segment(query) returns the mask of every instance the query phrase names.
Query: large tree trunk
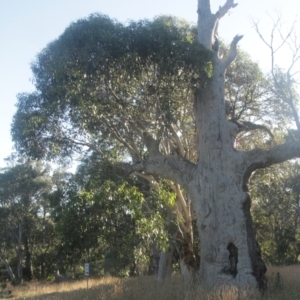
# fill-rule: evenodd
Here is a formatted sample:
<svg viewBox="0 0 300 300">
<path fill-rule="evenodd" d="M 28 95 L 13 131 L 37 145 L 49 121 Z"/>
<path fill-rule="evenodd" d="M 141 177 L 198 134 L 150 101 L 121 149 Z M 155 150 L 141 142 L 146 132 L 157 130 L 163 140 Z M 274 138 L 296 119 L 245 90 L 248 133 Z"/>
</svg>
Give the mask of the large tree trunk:
<svg viewBox="0 0 300 300">
<path fill-rule="evenodd" d="M 199 278 L 201 284 L 210 288 L 223 285 L 234 285 L 240 288 L 250 286 L 256 288 L 265 288 L 265 276 L 266 268 L 260 256 L 260 252 L 252 227 L 252 222 L 249 210 L 250 208 L 250 200 L 247 194 L 238 188 L 238 178 L 235 178 L 234 174 L 224 173 L 222 179 L 215 173 L 211 170 L 212 166 L 208 163 L 200 172 L 198 179 L 194 181 L 191 193 L 193 193 L 195 201 L 198 205 L 196 212 L 198 220 L 198 229 L 200 234 L 201 246 L 201 258 Z M 223 166 L 218 166 L 224 171 Z"/>
<path fill-rule="evenodd" d="M 250 213 L 250 199 L 246 189 L 247 171 L 247 164 L 242 153 L 235 151 L 233 144 L 235 136 L 235 125 L 227 121 L 225 111 L 224 88 L 224 80 L 226 68 L 226 61 L 219 58 L 216 50 L 213 54 L 213 76 L 206 88 L 200 91 L 195 98 L 195 111 L 198 133 L 198 154 L 199 160 L 193 178 L 188 187 L 197 216 L 197 222 L 201 243 L 200 282 L 209 287 L 219 286 L 223 284 L 232 284 L 240 288 L 249 286 L 263 288 L 265 284 L 264 276 L 266 269 L 260 257 L 260 251 L 255 238 Z"/>
<path fill-rule="evenodd" d="M 226 115 L 224 90 L 225 74 L 227 68 L 236 56 L 236 46 L 241 37 L 237 35 L 231 44 L 230 50 L 226 56 L 220 57 L 218 46 L 217 31 L 219 19 L 225 15 L 229 9 L 236 6 L 232 0 L 227 0 L 224 6 L 219 8 L 216 14 L 211 13 L 209 0 L 198 0 L 198 41 L 212 52 L 213 75 L 206 87 L 199 90 L 195 97 L 194 105 L 197 135 L 198 163 L 190 178 L 187 188 L 192 200 L 197 218 L 197 223 L 201 244 L 201 260 L 199 278 L 201 285 L 211 288 L 224 285 L 232 285 L 242 288 L 250 286 L 255 289 L 263 288 L 265 284 L 265 276 L 266 268 L 260 257 L 260 252 L 252 226 L 250 211 L 250 199 L 245 185 L 250 173 L 247 157 L 234 149 L 233 143 L 237 132 L 237 126 L 227 120 Z"/>
</svg>

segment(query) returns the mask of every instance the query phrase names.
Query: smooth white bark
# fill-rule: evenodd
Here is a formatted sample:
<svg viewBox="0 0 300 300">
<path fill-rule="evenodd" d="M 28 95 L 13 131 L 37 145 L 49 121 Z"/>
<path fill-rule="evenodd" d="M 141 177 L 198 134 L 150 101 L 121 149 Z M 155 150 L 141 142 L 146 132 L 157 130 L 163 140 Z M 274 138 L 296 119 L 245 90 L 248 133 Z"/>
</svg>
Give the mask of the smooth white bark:
<svg viewBox="0 0 300 300">
<path fill-rule="evenodd" d="M 158 283 L 162 283 L 165 279 L 170 278 L 172 274 L 172 261 L 173 253 L 174 249 L 171 247 L 165 251 L 162 251 L 160 255 L 159 266 L 157 279 Z"/>
<path fill-rule="evenodd" d="M 15 279 L 15 276 L 8 262 L 5 258 L 1 257 L 3 258 L 1 258 L 6 268 L 6 269 L 12 283 Z"/>
</svg>

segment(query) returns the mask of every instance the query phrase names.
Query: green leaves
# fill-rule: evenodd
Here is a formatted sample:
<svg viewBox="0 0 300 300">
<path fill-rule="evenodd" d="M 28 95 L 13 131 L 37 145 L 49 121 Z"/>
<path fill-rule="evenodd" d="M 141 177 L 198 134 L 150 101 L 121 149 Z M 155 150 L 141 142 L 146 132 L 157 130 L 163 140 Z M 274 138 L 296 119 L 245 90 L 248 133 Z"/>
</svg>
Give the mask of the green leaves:
<svg viewBox="0 0 300 300">
<path fill-rule="evenodd" d="M 85 147 L 95 146 L 110 141 L 111 147 L 124 145 L 123 141 L 141 140 L 141 136 L 136 128 L 147 131 L 151 134 L 157 134 L 163 126 L 168 132 L 168 124 L 177 122 L 181 107 L 186 107 L 186 101 L 192 103 L 195 90 L 209 79 L 211 68 L 209 52 L 196 43 L 196 30 L 185 22 L 172 17 L 160 17 L 151 21 L 145 20 L 130 23 L 126 26 L 102 15 L 93 15 L 72 24 L 56 41 L 49 44 L 38 56 L 32 66 L 37 92 L 19 95 L 18 108 L 12 127 L 12 134 L 18 150 L 31 156 L 41 158 L 67 157 Z M 144 148 L 141 143 L 138 147 Z"/>
<path fill-rule="evenodd" d="M 11 167 L 2 169 L 0 173 L 0 226 L 1 230 L 5 231 L 5 235 L 0 235 L 0 253 L 10 261 L 18 261 L 18 268 L 22 268 L 23 261 L 22 258 L 24 253 L 25 263 L 25 268 L 29 268 L 28 275 L 28 279 L 31 279 L 32 275 L 30 266 L 31 262 L 31 254 L 39 252 L 36 248 L 46 247 L 47 242 L 53 237 L 53 227 L 49 217 L 47 197 L 51 190 L 52 186 L 52 182 L 49 174 L 50 170 L 49 166 L 41 164 L 41 162 L 27 161 L 23 163 L 18 163 Z M 19 280 L 22 280 L 22 273 L 18 273 Z M 17 257 L 12 257 L 17 252 Z M 44 236 L 47 231 L 47 238 Z"/>
<path fill-rule="evenodd" d="M 251 193 L 253 201 L 252 208 L 253 214 L 258 240 L 261 246 L 264 257 L 269 263 L 281 265 L 298 263 L 298 257 L 300 254 L 300 217 L 299 213 L 300 201 L 300 192 L 299 185 L 300 173 L 299 164 L 295 163 L 285 163 L 279 167 L 274 165 L 271 169 L 271 172 L 266 170 L 261 170 L 255 174 L 253 179 Z"/>
</svg>

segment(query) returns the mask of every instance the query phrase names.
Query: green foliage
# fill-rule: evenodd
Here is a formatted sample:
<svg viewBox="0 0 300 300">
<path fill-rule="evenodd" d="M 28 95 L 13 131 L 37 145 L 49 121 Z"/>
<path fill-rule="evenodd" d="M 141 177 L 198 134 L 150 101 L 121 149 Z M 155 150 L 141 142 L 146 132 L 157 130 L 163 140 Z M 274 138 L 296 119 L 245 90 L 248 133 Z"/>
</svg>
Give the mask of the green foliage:
<svg viewBox="0 0 300 300">
<path fill-rule="evenodd" d="M 258 130 L 251 129 L 251 125 L 236 137 L 236 146 L 238 149 L 247 150 L 253 149 L 257 147 L 262 148 L 268 147 L 275 141 L 279 143 L 283 141 L 283 134 L 287 134 L 291 123 L 292 113 L 290 108 L 286 102 L 281 98 L 279 94 L 275 92 L 276 88 L 273 81 L 263 73 L 258 64 L 252 60 L 248 54 L 239 49 L 236 59 L 229 67 L 226 72 L 225 85 L 225 93 L 226 99 L 230 104 L 230 111 L 228 115 L 228 119 L 240 126 L 247 122 L 265 127 Z"/>
<path fill-rule="evenodd" d="M 25 260 L 25 265 L 22 272 L 18 274 L 18 281 L 22 281 L 22 275 L 28 279 L 32 279 L 33 275 L 31 271 L 32 263 L 32 255 L 37 254 L 42 249 L 35 246 L 44 240 L 44 247 L 48 246 L 44 236 L 46 228 L 51 224 L 47 217 L 47 203 L 46 199 L 52 187 L 51 180 L 49 173 L 50 167 L 39 162 L 28 161 L 24 163 L 18 163 L 13 166 L 2 169 L 0 175 L 0 232 L 0 252 L 1 258 L 5 258 L 14 270 L 14 273 L 17 267 L 22 270 L 23 256 Z M 47 238 L 53 238 L 53 227 L 50 226 Z M 12 252 L 13 249 L 17 250 Z"/>
<path fill-rule="evenodd" d="M 298 258 L 300 254 L 300 217 L 299 213 L 300 203 L 300 172 L 299 164 L 295 163 L 286 163 L 280 167 L 275 166 L 267 170 L 261 170 L 254 175 L 251 193 L 253 200 L 252 208 L 255 225 L 257 232 L 257 237 L 262 249 L 263 256 L 268 263 L 280 265 L 285 264 L 290 264 L 299 263 Z"/>
<path fill-rule="evenodd" d="M 56 248 L 56 256 L 60 259 L 61 272 L 65 272 L 70 276 L 77 276 L 73 270 L 88 260 L 91 264 L 91 275 L 97 276 L 105 274 L 120 276 L 140 274 L 148 271 L 148 262 L 150 245 L 155 239 L 161 245 L 165 245 L 168 241 L 165 216 L 166 216 L 166 199 L 157 199 L 163 195 L 167 196 L 171 193 L 160 193 L 151 190 L 147 182 L 134 177 L 130 178 L 126 177 L 116 165 L 116 157 L 112 158 L 113 163 L 106 159 L 102 160 L 93 155 L 86 158 L 78 168 L 74 177 L 67 174 L 54 173 L 56 186 L 49 198 L 51 205 L 52 217 L 55 222 L 55 226 L 58 237 L 58 242 Z"/>
<path fill-rule="evenodd" d="M 106 145 L 112 148 L 119 141 L 111 139 L 114 127 L 119 128 L 128 139 L 139 139 L 131 132 L 126 132 L 126 127 L 139 126 L 151 133 L 158 132 L 163 124 L 176 123 L 179 115 L 178 108 L 185 105 L 184 101 L 192 101 L 195 90 L 201 85 L 205 85 L 211 74 L 210 53 L 197 43 L 195 29 L 185 22 L 172 17 L 160 17 L 151 21 L 145 20 L 130 23 L 126 26 L 101 15 L 93 15 L 88 18 L 77 21 L 69 26 L 59 39 L 49 44 L 38 56 L 32 67 L 37 91 L 31 94 L 19 94 L 18 110 L 14 118 L 12 129 L 13 138 L 19 151 L 38 158 L 67 157 L 84 145 Z"/>
</svg>

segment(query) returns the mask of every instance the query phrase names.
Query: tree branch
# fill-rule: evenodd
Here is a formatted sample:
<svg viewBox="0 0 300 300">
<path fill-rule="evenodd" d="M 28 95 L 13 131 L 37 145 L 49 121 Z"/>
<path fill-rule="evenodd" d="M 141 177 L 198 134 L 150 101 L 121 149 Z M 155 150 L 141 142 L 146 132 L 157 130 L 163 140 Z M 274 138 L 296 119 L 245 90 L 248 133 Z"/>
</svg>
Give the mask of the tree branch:
<svg viewBox="0 0 300 300">
<path fill-rule="evenodd" d="M 178 149 L 179 153 L 182 157 L 185 157 L 185 151 L 181 141 L 180 140 L 180 139 L 177 133 L 174 128 L 173 124 L 170 124 L 170 130 L 174 138 L 174 141 Z"/>
<path fill-rule="evenodd" d="M 237 45 L 239 41 L 243 38 L 243 35 L 236 35 L 233 39 L 230 45 L 230 48 L 228 54 L 222 59 L 221 60 L 222 68 L 224 72 L 228 67 L 235 59 L 237 55 Z"/>
<path fill-rule="evenodd" d="M 274 82 L 275 89 L 274 93 L 280 97 L 285 102 L 290 106 L 293 117 L 297 127 L 298 131 L 300 131 L 300 124 L 299 115 L 296 109 L 294 104 L 296 96 L 293 86 L 296 82 L 294 78 L 297 72 L 293 72 L 293 68 L 297 66 L 296 65 L 300 58 L 299 51 L 300 53 L 300 45 L 297 39 L 297 34 L 295 30 L 297 20 L 294 21 L 286 34 L 283 34 L 282 31 L 281 16 L 278 14 L 276 21 L 273 20 L 273 27 L 271 33 L 270 41 L 269 42 L 264 38 L 259 29 L 257 22 L 253 22 L 256 31 L 260 38 L 267 46 L 270 50 L 271 54 L 271 72 Z M 275 54 L 285 46 L 286 44 L 291 51 L 292 60 L 286 72 L 281 71 L 275 64 Z M 278 46 L 275 45 L 275 34 L 277 30 L 281 40 Z"/>
<path fill-rule="evenodd" d="M 139 161 L 141 160 L 139 151 L 137 149 L 134 143 L 131 145 L 127 142 L 125 140 L 119 132 L 117 128 L 111 124 L 104 118 L 103 119 L 110 131 L 120 143 L 122 143 L 128 150 L 131 156 L 134 161 Z"/>
<path fill-rule="evenodd" d="M 186 187 L 190 181 L 194 168 L 195 170 L 196 165 L 189 161 L 179 156 L 171 155 L 173 156 L 165 156 L 158 154 L 159 155 L 151 156 L 139 163 L 132 164 L 126 163 L 122 163 L 122 167 L 129 173 L 136 172 L 142 172 L 145 174 L 156 176 L 161 176 L 165 178 L 176 182 L 182 186 Z"/>
<path fill-rule="evenodd" d="M 174 191 L 176 192 L 177 198 L 179 201 L 180 205 L 181 205 L 184 216 L 184 220 L 185 219 L 187 223 L 191 218 L 188 205 L 187 204 L 185 200 L 179 185 L 177 184 L 175 184 L 174 187 Z"/>
<path fill-rule="evenodd" d="M 238 133 L 240 133 L 244 131 L 246 132 L 251 131 L 258 130 L 262 130 L 267 132 L 271 138 L 272 140 L 274 137 L 274 136 L 268 127 L 259 124 L 255 124 L 251 122 L 246 121 L 242 122 L 240 122 L 234 121 L 236 122 L 232 122 L 238 126 L 237 134 Z"/>
<path fill-rule="evenodd" d="M 158 188 L 159 185 L 153 176 L 151 175 L 144 174 L 140 172 L 135 172 L 134 174 L 139 177 L 145 180 L 150 184 L 152 188 Z"/>
<path fill-rule="evenodd" d="M 217 19 L 216 20 L 216 16 L 211 13 L 210 2 L 209 0 L 198 0 L 198 42 L 204 46 L 209 49 L 212 49 L 214 31 Z"/>
<path fill-rule="evenodd" d="M 85 146 L 92 150 L 93 150 L 100 155 L 104 155 L 102 151 L 99 148 L 92 144 L 84 141 L 74 140 L 76 139 L 69 138 L 65 136 L 65 137 L 62 138 L 62 141 L 67 141 L 73 144 L 80 146 Z"/>
<path fill-rule="evenodd" d="M 219 21 L 231 8 L 235 8 L 238 4 L 233 2 L 235 1 L 233 0 L 227 0 L 225 4 L 224 5 L 219 7 L 219 9 L 216 14 L 216 15 Z"/>
<path fill-rule="evenodd" d="M 210 2 L 209 0 L 198 0 L 198 42 L 203 45 L 209 49 L 213 49 L 214 51 L 218 52 L 218 28 L 219 20 L 232 8 L 238 6 L 234 2 L 234 0 L 227 0 L 225 4 L 219 7 L 219 10 L 214 14 L 211 13 Z"/>
<path fill-rule="evenodd" d="M 143 138 L 145 146 L 146 146 L 150 156 L 154 156 L 159 155 L 159 148 L 160 140 L 155 140 L 149 133 L 145 132 L 143 134 Z"/>
<path fill-rule="evenodd" d="M 251 175 L 251 173 L 260 168 L 265 168 L 275 164 L 281 163 L 288 160 L 300 157 L 300 141 L 296 141 L 292 142 L 288 142 L 284 144 L 274 146 L 274 147 L 268 150 L 259 149 L 255 149 L 245 153 L 246 170 L 245 171 L 245 180 L 246 182 Z"/>
</svg>

